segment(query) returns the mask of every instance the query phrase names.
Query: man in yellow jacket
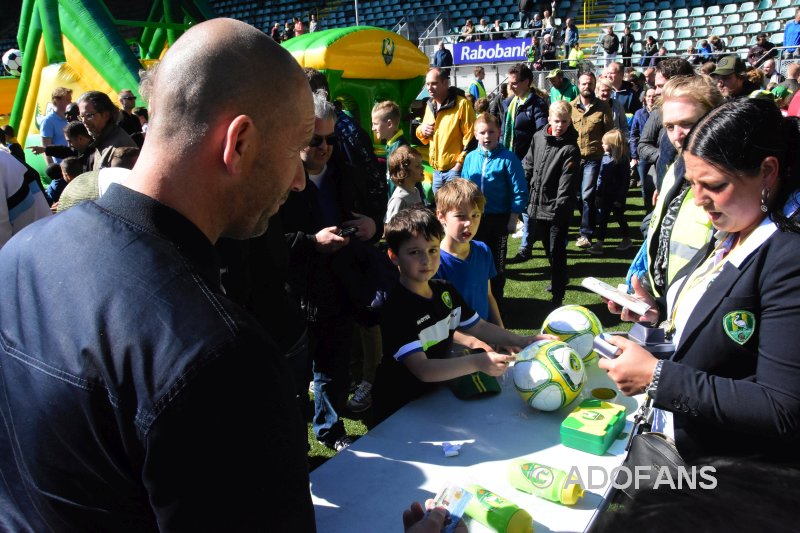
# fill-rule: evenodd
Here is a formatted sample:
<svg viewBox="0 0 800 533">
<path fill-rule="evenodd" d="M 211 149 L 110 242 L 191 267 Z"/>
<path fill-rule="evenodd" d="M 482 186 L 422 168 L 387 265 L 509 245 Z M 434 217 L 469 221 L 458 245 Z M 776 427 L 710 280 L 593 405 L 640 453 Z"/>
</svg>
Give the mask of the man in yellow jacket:
<svg viewBox="0 0 800 533">
<path fill-rule="evenodd" d="M 434 170 L 433 183 L 434 194 L 445 183 L 456 177 L 460 177 L 461 170 L 466 154 L 477 145 L 473 135 L 473 124 L 476 116 L 473 107 L 460 90 L 449 85 L 449 78 L 438 68 L 431 68 L 427 74 L 425 83 L 430 96 L 422 122 L 415 132 L 422 144 L 429 145 L 429 163 Z"/>
</svg>

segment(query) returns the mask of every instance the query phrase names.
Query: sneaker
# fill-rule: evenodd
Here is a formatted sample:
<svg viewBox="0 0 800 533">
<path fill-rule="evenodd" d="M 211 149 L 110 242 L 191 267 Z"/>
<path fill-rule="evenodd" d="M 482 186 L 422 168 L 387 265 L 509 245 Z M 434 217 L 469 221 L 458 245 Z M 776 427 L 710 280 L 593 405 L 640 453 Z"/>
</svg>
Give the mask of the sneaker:
<svg viewBox="0 0 800 533">
<path fill-rule="evenodd" d="M 592 246 L 592 244 L 590 240 L 586 237 L 582 236 L 577 239 L 576 244 L 577 248 L 588 248 Z"/>
<path fill-rule="evenodd" d="M 632 247 L 632 243 L 631 239 L 627 238 L 623 238 L 616 248 L 616 251 L 624 251 L 629 249 Z"/>
<path fill-rule="evenodd" d="M 601 240 L 596 240 L 593 245 L 587 249 L 587 252 L 593 255 L 603 255 L 603 241 Z"/>
<path fill-rule="evenodd" d="M 511 264 L 522 263 L 530 260 L 531 256 L 531 252 L 528 250 L 520 249 L 516 255 L 506 260 L 506 263 Z"/>
<path fill-rule="evenodd" d="M 360 413 L 368 409 L 372 405 L 371 390 L 372 384 L 366 381 L 362 381 L 356 389 L 351 399 L 346 404 L 347 409 L 354 413 Z"/>
</svg>

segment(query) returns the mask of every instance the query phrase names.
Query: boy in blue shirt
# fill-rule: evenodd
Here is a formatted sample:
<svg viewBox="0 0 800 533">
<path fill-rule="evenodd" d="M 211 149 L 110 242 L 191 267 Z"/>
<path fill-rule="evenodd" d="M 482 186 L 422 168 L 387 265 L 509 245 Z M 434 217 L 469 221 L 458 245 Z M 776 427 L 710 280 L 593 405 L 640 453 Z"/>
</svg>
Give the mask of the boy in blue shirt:
<svg viewBox="0 0 800 533">
<path fill-rule="evenodd" d="M 433 389 L 435 384 L 479 371 L 495 376 L 501 376 L 515 356 L 490 352 L 482 352 L 450 358 L 449 353 L 457 329 L 462 329 L 489 345 L 514 346 L 523 347 L 548 336 L 522 337 L 481 319 L 461 297 L 456 289 L 446 281 L 431 279 L 438 270 L 440 259 L 439 244 L 445 233 L 436 216 L 426 208 L 416 207 L 402 210 L 387 224 L 385 236 L 389 248 L 388 255 L 399 271 L 399 283 L 391 292 L 381 311 L 381 327 L 383 335 L 383 358 L 378 368 L 373 391 L 374 422 L 379 422 L 407 403 Z"/>
<path fill-rule="evenodd" d="M 482 223 L 474 238 L 487 244 L 492 253 L 497 274 L 492 280 L 492 292 L 499 305 L 502 306 L 505 281 L 505 263 L 508 235 L 514 232 L 520 215 L 526 208 L 528 201 L 528 186 L 520 160 L 515 154 L 499 143 L 500 135 L 499 120 L 493 115 L 484 112 L 474 120 L 474 135 L 478 143 L 478 148 L 467 154 L 461 174 L 462 177 L 475 183 L 486 198 L 485 212 Z"/>
<path fill-rule="evenodd" d="M 491 281 L 496 275 L 496 269 L 491 252 L 485 243 L 473 240 L 475 235 L 479 230 L 486 199 L 477 186 L 472 182 L 459 177 L 442 186 L 436 193 L 437 217 L 444 228 L 444 235 L 440 247 L 440 266 L 435 277 L 450 282 L 457 289 L 468 305 L 476 311 L 481 318 L 501 327 L 503 324 L 496 301 L 492 294 Z"/>
</svg>

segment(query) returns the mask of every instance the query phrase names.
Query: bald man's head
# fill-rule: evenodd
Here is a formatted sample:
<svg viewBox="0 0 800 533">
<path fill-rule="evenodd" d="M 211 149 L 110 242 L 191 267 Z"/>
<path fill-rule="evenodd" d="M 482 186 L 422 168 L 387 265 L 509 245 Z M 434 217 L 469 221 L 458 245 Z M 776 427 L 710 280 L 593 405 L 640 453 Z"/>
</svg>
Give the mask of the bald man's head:
<svg viewBox="0 0 800 533">
<path fill-rule="evenodd" d="M 310 106 L 311 95 L 301 69 L 293 57 L 272 39 L 248 24 L 233 20 L 219 18 L 202 23 L 188 30 L 168 51 L 150 80 L 150 119 L 148 136 L 172 140 L 171 144 L 184 146 L 182 152 L 190 152 L 198 148 L 210 126 L 217 118 L 249 115 L 263 132 L 291 117 L 295 103 L 301 102 Z M 301 84 L 305 91 L 298 91 Z"/>
</svg>

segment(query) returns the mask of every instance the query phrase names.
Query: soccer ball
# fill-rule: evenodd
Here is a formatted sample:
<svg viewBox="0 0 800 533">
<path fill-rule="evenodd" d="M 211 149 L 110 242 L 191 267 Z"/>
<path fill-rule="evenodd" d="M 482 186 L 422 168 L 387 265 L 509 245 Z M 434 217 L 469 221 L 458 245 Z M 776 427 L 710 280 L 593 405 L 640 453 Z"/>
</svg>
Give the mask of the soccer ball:
<svg viewBox="0 0 800 533">
<path fill-rule="evenodd" d="M 567 305 L 556 309 L 547 316 L 541 328 L 541 333 L 555 335 L 572 347 L 586 363 L 595 356 L 593 349 L 593 338 L 603 332 L 603 327 L 596 315 L 587 308 L 576 305 Z"/>
<path fill-rule="evenodd" d="M 541 340 L 527 347 L 517 355 L 517 361 L 512 369 L 515 387 L 525 403 L 531 407 L 543 411 L 554 411 L 569 404 L 577 398 L 586 381 L 585 367 L 581 358 L 566 342 L 550 340 Z"/>
<path fill-rule="evenodd" d="M 4 53 L 2 57 L 2 63 L 6 71 L 12 76 L 19 77 L 22 72 L 22 55 L 20 51 L 16 49 L 10 49 Z"/>
</svg>

